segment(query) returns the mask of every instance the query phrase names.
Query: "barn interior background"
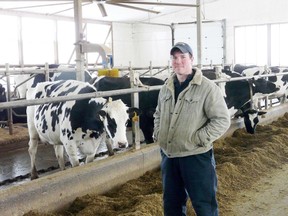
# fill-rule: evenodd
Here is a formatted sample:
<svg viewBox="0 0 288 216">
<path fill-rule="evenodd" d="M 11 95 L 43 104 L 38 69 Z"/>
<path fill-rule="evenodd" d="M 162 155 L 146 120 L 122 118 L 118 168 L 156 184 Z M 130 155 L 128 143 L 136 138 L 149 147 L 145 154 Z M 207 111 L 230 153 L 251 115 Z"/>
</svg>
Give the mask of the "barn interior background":
<svg viewBox="0 0 288 216">
<path fill-rule="evenodd" d="M 192 46 L 195 57 L 195 65 L 207 67 L 241 64 L 248 65 L 252 64 L 260 66 L 288 66 L 288 60 L 286 52 L 288 48 L 288 18 L 285 10 L 288 5 L 288 1 L 256 0 L 252 1 L 246 0 L 241 1 L 231 0 L 206 0 L 201 1 L 200 19 L 202 20 L 200 37 L 197 24 L 199 12 L 194 6 L 199 1 L 163 1 L 163 3 L 180 4 L 186 4 L 186 6 L 167 6 L 158 1 L 148 1 L 156 4 L 135 4 L 119 2 L 129 7 L 116 6 L 117 1 L 111 1 L 114 5 L 106 1 L 85 1 L 80 5 L 81 1 L 0 1 L 0 26 L 6 33 L 0 35 L 0 66 L 3 78 L 3 85 L 7 85 L 5 72 L 8 65 L 10 72 L 20 67 L 43 66 L 47 64 L 62 64 L 76 67 L 79 62 L 74 60 L 81 58 L 83 67 L 93 72 L 112 67 L 119 69 L 121 75 L 129 73 L 131 66 L 135 72 L 141 73 L 149 71 L 149 75 L 164 70 L 164 77 L 170 74 L 169 66 L 170 62 L 169 50 L 172 44 L 178 41 L 183 41 L 188 43 Z M 155 166 L 152 162 L 149 162 L 145 169 L 141 169 L 137 166 L 132 168 L 136 174 L 129 176 L 134 178 Z M 149 151 L 156 155 L 157 147 L 136 153 L 146 157 Z M 77 49 L 80 43 L 84 49 L 83 56 L 77 57 Z M 100 7 L 105 8 L 107 16 L 102 16 Z M 142 11 L 131 9 L 130 6 L 145 9 Z M 276 116 L 284 112 L 275 111 L 272 115 Z M 24 211 L 31 207 L 22 204 Z M 13 76 L 10 84 L 15 87 Z M 6 190 L 5 195 L 8 201 L 8 193 L 12 194 Z M 72 195 L 64 202 L 74 199 Z M 42 179 L 40 185 L 47 183 Z M 56 203 L 55 204 L 51 209 L 58 207 Z M 201 47 L 197 40 L 201 39 Z M 153 162 L 158 163 L 158 157 Z M 84 24 L 79 26 L 79 21 Z M 161 13 L 153 13 L 157 10 Z M 77 26 L 79 31 L 75 33 Z M 122 183 L 128 179 L 124 178 Z M 140 170 L 137 174 L 135 170 Z"/>
</svg>

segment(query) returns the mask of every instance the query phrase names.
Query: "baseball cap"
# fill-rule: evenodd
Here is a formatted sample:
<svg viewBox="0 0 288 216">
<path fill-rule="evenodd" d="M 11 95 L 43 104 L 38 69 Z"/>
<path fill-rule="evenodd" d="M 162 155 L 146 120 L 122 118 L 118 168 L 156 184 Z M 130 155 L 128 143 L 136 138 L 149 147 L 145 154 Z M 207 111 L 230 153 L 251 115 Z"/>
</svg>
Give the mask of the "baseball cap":
<svg viewBox="0 0 288 216">
<path fill-rule="evenodd" d="M 192 56 L 193 54 L 191 47 L 186 43 L 182 42 L 179 42 L 175 44 L 172 48 L 170 52 L 170 55 L 174 55 L 173 54 L 177 49 L 181 51 L 183 54 L 186 53 L 190 53 Z"/>
</svg>

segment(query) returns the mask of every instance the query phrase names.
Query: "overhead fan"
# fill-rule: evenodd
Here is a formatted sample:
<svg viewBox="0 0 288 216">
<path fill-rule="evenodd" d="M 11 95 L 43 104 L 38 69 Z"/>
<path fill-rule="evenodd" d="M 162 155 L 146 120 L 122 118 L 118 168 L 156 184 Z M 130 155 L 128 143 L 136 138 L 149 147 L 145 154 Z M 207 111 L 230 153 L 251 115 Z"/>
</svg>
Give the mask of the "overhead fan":
<svg viewBox="0 0 288 216">
<path fill-rule="evenodd" d="M 142 5 L 148 5 L 169 6 L 173 6 L 192 7 L 196 7 L 196 5 L 192 4 L 171 3 L 157 2 L 153 2 L 134 0 L 82 0 L 82 6 L 88 5 L 93 3 L 93 2 L 97 3 L 97 5 L 103 17 L 107 16 L 108 14 L 105 8 L 105 4 L 107 4 L 137 10 L 152 13 L 158 14 L 161 12 L 141 7 L 132 6 L 133 4 Z M 43 7 L 52 6 L 62 5 L 66 4 L 70 4 L 74 2 L 73 0 L 66 0 L 62 1 L 60 2 L 62 3 L 55 3 L 45 4 L 33 5 L 21 7 L 5 8 L 6 9 L 13 10 L 29 8 Z M 72 7 L 59 11 L 51 14 L 58 14 L 64 11 L 70 10 L 74 8 Z M 30 0 L 25 0 L 25 2 L 33 2 Z M 17 0 L 13 0 L 11 1 L 15 1 Z M 39 2 L 38 3 L 42 1 L 37 1 Z M 53 2 L 57 2 L 57 0 L 56 1 Z"/>
<path fill-rule="evenodd" d="M 153 10 L 152 10 L 128 5 L 126 5 L 131 3 L 129 2 L 124 2 L 117 0 L 96 0 L 98 7 L 103 17 L 107 16 L 107 13 L 104 6 L 105 3 L 108 4 L 123 7 L 138 10 L 153 13 L 157 14 L 161 12 Z M 125 3 L 127 4 L 122 4 Z"/>
<path fill-rule="evenodd" d="M 153 10 L 138 7 L 132 6 L 130 6 L 134 4 L 141 5 L 149 5 L 168 6 L 173 6 L 192 7 L 196 7 L 196 5 L 190 4 L 173 3 L 155 2 L 151 2 L 135 0 L 96 0 L 97 3 L 98 1 L 98 6 L 102 15 L 103 16 L 107 15 L 106 11 L 103 4 L 101 3 L 104 3 L 117 6 L 124 7 L 137 10 L 153 13 L 157 14 L 161 12 Z"/>
</svg>

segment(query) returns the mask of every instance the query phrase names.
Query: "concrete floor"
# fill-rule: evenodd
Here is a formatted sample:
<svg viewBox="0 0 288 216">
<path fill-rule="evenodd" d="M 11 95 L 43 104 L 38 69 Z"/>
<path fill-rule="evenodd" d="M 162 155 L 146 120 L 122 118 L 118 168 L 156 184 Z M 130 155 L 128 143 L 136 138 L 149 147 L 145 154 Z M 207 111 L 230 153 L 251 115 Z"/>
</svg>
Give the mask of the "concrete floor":
<svg viewBox="0 0 288 216">
<path fill-rule="evenodd" d="M 30 157 L 28 151 L 28 146 L 21 148 L 6 152 L 0 152 L 0 190 L 5 188 L 25 182 L 30 180 Z M 36 166 L 40 177 L 46 175 L 59 171 L 57 159 L 55 155 L 53 146 L 49 145 L 39 144 L 36 156 Z M 108 151 L 105 145 L 101 145 L 97 153 L 104 153 Z M 127 137 L 130 144 L 132 141 L 132 134 L 128 130 Z M 108 154 L 104 154 L 101 156 L 97 156 L 96 160 L 100 160 L 108 157 Z M 67 155 L 66 156 L 66 165 L 69 161 Z M 82 158 L 81 154 L 79 152 L 79 158 Z M 69 165 L 65 167 L 68 169 L 71 167 Z M 49 168 L 50 171 L 43 173 Z M 140 137 L 144 139 L 142 133 Z"/>
</svg>

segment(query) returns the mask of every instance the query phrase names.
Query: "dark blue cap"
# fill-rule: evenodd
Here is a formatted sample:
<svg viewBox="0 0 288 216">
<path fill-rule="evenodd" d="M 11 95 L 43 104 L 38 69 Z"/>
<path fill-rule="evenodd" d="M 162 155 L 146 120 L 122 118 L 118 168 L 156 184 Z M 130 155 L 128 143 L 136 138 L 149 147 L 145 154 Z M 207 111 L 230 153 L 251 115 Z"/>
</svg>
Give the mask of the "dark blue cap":
<svg viewBox="0 0 288 216">
<path fill-rule="evenodd" d="M 192 56 L 193 54 L 191 47 L 186 43 L 182 42 L 179 42 L 175 44 L 172 48 L 170 52 L 170 55 L 174 55 L 173 54 L 176 50 L 180 50 L 183 54 L 186 53 L 190 53 Z"/>
</svg>

